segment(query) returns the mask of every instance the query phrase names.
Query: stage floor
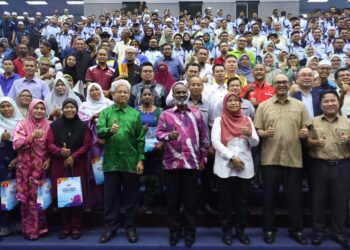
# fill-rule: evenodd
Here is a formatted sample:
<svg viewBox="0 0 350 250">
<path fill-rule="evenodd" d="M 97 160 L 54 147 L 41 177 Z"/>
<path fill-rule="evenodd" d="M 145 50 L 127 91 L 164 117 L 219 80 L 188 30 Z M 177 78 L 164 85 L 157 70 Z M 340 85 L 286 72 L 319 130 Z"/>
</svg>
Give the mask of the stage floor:
<svg viewBox="0 0 350 250">
<path fill-rule="evenodd" d="M 162 249 L 189 249 L 184 246 L 183 238 L 176 247 L 170 247 L 168 243 L 168 230 L 165 228 L 150 227 L 146 228 L 138 228 L 139 240 L 136 244 L 132 244 L 127 241 L 124 229 L 119 230 L 117 236 L 109 242 L 105 244 L 98 243 L 99 237 L 103 230 L 99 228 L 83 231 L 82 237 L 78 240 L 73 240 L 69 238 L 62 240 L 57 239 L 57 231 L 51 231 L 47 238 L 41 238 L 36 241 L 30 241 L 26 240 L 20 235 L 5 237 L 0 243 L 0 250 L 41 250 L 45 249 L 54 250 L 65 250 L 108 249 L 118 250 L 135 249 L 149 250 Z M 287 236 L 287 229 L 283 228 L 278 230 L 275 244 L 269 245 L 263 242 L 261 238 L 261 228 L 248 228 L 247 233 L 251 238 L 252 243 L 248 246 L 243 245 L 235 239 L 231 247 L 235 249 L 276 249 L 280 250 L 287 249 L 325 249 L 330 250 L 342 248 L 329 239 L 325 240 L 321 247 L 317 247 L 310 244 L 307 246 L 301 246 L 296 243 Z M 222 243 L 221 238 L 221 232 L 219 228 L 198 228 L 197 233 L 197 239 L 195 243 L 192 247 L 194 249 L 227 249 L 230 248 Z M 311 230 L 306 228 L 305 233 L 311 237 Z"/>
</svg>

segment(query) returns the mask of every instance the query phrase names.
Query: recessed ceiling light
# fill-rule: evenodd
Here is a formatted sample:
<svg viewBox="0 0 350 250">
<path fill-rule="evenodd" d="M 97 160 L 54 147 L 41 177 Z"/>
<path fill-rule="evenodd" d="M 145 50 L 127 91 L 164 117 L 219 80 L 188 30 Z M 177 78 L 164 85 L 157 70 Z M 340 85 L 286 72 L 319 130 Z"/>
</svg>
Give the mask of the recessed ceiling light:
<svg viewBox="0 0 350 250">
<path fill-rule="evenodd" d="M 28 5 L 47 5 L 49 4 L 45 1 L 26 1 Z"/>
</svg>

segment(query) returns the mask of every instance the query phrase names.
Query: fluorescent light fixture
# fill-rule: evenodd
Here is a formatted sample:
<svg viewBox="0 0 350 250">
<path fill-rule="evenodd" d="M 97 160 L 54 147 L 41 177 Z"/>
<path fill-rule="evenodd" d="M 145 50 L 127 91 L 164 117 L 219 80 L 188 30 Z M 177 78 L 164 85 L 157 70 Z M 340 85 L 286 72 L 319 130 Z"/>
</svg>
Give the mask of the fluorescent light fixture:
<svg viewBox="0 0 350 250">
<path fill-rule="evenodd" d="M 84 1 L 67 1 L 65 2 L 69 5 L 83 5 L 84 3 Z"/>
<path fill-rule="evenodd" d="M 45 1 L 27 1 L 25 2 L 29 5 L 47 5 L 49 4 Z"/>
<path fill-rule="evenodd" d="M 8 2 L 6 1 L 0 1 L 0 5 L 8 5 Z"/>
<path fill-rule="evenodd" d="M 308 0 L 309 3 L 323 3 L 328 2 L 328 0 Z"/>
</svg>

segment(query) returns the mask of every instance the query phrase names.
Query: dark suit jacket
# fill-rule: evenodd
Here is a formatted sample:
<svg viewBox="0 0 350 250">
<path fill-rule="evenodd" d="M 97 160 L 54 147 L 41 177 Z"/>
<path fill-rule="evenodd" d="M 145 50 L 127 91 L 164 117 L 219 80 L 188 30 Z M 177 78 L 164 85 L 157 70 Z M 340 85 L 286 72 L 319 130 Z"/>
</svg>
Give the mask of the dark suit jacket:
<svg viewBox="0 0 350 250">
<path fill-rule="evenodd" d="M 314 116 L 318 116 L 322 114 L 323 114 L 320 107 L 319 96 L 322 91 L 318 89 L 314 88 L 311 91 L 312 98 L 313 104 Z M 302 101 L 302 94 L 299 90 L 293 97 L 301 101 Z"/>
</svg>

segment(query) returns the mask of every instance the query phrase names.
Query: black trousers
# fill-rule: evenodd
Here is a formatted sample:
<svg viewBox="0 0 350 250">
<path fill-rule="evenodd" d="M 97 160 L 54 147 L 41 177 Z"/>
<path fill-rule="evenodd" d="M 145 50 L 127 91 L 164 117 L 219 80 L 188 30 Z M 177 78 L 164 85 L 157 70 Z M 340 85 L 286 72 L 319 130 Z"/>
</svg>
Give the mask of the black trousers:
<svg viewBox="0 0 350 250">
<path fill-rule="evenodd" d="M 285 197 L 288 209 L 288 216 L 290 224 L 290 231 L 298 231 L 302 230 L 303 226 L 302 214 L 301 201 L 301 183 L 303 172 L 301 168 L 296 168 L 280 166 L 275 166 L 266 165 L 261 167 L 262 172 L 263 188 L 263 217 L 264 222 L 263 229 L 265 231 L 275 231 L 274 224 L 275 202 L 276 194 L 278 191 L 280 185 L 282 184 L 285 193 Z"/>
<path fill-rule="evenodd" d="M 206 165 L 204 169 L 199 173 L 200 179 L 200 200 L 199 202 L 201 206 L 203 206 L 207 204 L 212 205 L 211 202 L 212 192 L 212 188 L 215 184 L 215 180 L 216 180 L 213 170 L 214 161 L 215 157 L 213 156 L 208 156 L 208 160 Z"/>
<path fill-rule="evenodd" d="M 330 204 L 331 214 L 331 230 L 333 234 L 343 234 L 346 216 L 346 206 L 348 190 L 350 160 L 341 162 L 338 165 L 330 164 L 326 161 L 313 159 L 312 168 L 312 192 L 313 190 L 312 199 L 313 223 L 313 231 L 318 232 L 325 232 L 326 224 L 326 213 L 328 204 Z M 330 203 L 328 203 L 328 196 Z"/>
<path fill-rule="evenodd" d="M 110 232 L 115 232 L 119 228 L 120 224 L 119 220 L 120 214 L 120 208 L 122 201 L 122 197 L 123 197 L 125 212 L 126 212 L 125 225 L 126 230 L 135 230 L 136 228 L 134 220 L 137 209 L 139 192 L 139 177 L 137 174 L 125 172 L 114 172 L 104 172 L 104 222 L 106 230 Z"/>
<path fill-rule="evenodd" d="M 196 227 L 197 202 L 197 198 L 198 180 L 199 174 L 198 170 L 178 169 L 180 170 L 164 170 L 164 179 L 166 188 L 167 202 L 168 211 L 169 225 L 170 232 L 182 232 L 182 225 L 180 215 L 180 208 L 183 201 L 184 208 L 183 212 L 184 216 L 184 228 L 185 234 L 195 233 Z"/>
<path fill-rule="evenodd" d="M 233 200 L 235 203 L 235 219 L 236 223 L 235 227 L 237 232 L 243 232 L 247 224 L 248 206 L 248 202 L 250 187 L 250 179 L 245 179 L 237 177 L 221 178 L 218 177 L 219 206 L 220 222 L 223 232 L 231 231 L 233 226 L 232 221 L 232 208 Z"/>
</svg>

